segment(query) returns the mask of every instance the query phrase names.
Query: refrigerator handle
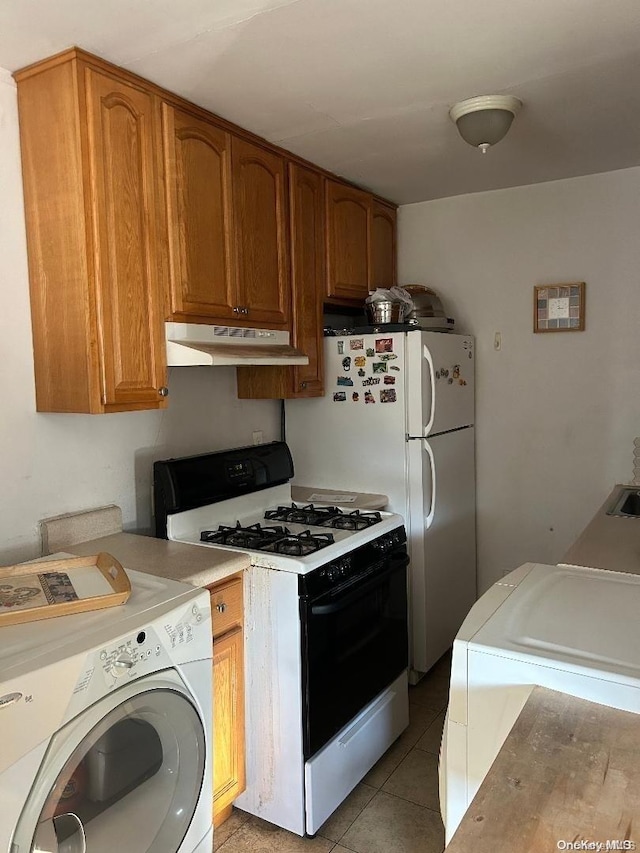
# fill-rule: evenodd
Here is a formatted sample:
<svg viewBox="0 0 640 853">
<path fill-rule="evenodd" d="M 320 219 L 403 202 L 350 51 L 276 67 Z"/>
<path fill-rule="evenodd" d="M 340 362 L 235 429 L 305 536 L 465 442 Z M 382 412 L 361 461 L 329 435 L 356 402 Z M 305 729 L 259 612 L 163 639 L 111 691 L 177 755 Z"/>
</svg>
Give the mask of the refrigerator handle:
<svg viewBox="0 0 640 853">
<path fill-rule="evenodd" d="M 425 522 L 427 530 L 432 525 L 435 514 L 437 489 L 435 460 L 432 448 L 427 440 L 423 438 L 424 448 L 429 458 L 431 474 L 431 495 L 430 508 L 428 513 L 425 517 Z"/>
<path fill-rule="evenodd" d="M 435 407 L 436 403 L 435 392 L 435 373 L 433 361 L 431 354 L 426 344 L 423 349 L 424 358 L 428 364 L 430 377 L 430 391 L 431 399 L 429 420 L 424 429 L 424 434 L 428 435 L 432 429 L 435 418 Z"/>
</svg>

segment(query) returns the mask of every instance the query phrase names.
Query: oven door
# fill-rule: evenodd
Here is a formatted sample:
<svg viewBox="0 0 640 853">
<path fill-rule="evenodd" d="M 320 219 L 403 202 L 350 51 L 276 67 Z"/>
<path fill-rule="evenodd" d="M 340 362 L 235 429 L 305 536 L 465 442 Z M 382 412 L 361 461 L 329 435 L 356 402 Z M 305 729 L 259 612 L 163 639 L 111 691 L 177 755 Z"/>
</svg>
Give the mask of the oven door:
<svg viewBox="0 0 640 853">
<path fill-rule="evenodd" d="M 314 599 L 301 599 L 304 743 L 305 761 L 322 747 L 368 703 L 391 683 L 408 666 L 407 567 L 410 561 L 403 547 L 392 552 L 357 578 Z"/>
</svg>

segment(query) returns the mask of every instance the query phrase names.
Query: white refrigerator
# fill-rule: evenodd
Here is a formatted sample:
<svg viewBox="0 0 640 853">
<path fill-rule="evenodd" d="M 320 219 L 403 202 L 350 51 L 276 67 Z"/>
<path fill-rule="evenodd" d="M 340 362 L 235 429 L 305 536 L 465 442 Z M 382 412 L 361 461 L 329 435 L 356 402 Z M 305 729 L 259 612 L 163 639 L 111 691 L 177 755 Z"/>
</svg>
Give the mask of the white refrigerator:
<svg viewBox="0 0 640 853">
<path fill-rule="evenodd" d="M 475 470 L 474 447 L 474 343 L 472 337 L 416 330 L 325 338 L 325 397 L 286 401 L 286 439 L 293 455 L 296 484 L 316 488 L 386 494 L 390 500 L 387 507 L 405 518 L 410 554 L 410 621 L 412 681 L 431 668 L 450 646 L 476 598 Z"/>
</svg>

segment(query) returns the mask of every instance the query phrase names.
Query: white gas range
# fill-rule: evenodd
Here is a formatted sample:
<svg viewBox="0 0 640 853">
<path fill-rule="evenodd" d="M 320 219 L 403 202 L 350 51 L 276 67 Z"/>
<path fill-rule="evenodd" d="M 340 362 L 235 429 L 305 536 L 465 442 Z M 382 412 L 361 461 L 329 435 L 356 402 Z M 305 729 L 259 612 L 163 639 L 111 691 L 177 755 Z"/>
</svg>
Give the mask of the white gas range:
<svg viewBox="0 0 640 853">
<path fill-rule="evenodd" d="M 292 502 L 289 482 L 293 475 L 293 462 L 286 443 L 273 443 L 154 463 L 156 535 L 179 542 L 246 552 L 252 564 L 245 577 L 246 769 L 247 789 L 235 803 L 241 808 L 300 835 L 315 833 L 408 724 L 407 548 L 403 519 L 394 513 L 362 511 L 323 505 L 303 505 Z"/>
</svg>

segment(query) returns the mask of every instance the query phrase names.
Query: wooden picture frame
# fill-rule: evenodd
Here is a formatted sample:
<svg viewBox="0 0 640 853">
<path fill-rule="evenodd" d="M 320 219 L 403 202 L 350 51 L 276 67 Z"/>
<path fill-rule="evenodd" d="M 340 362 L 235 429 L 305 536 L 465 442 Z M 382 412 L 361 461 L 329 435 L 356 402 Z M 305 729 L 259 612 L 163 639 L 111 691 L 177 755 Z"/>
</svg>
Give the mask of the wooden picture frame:
<svg viewBox="0 0 640 853">
<path fill-rule="evenodd" d="M 533 333 L 576 331 L 583 331 L 585 327 L 585 282 L 575 282 L 563 284 L 539 285 L 534 286 L 533 321 Z"/>
</svg>

